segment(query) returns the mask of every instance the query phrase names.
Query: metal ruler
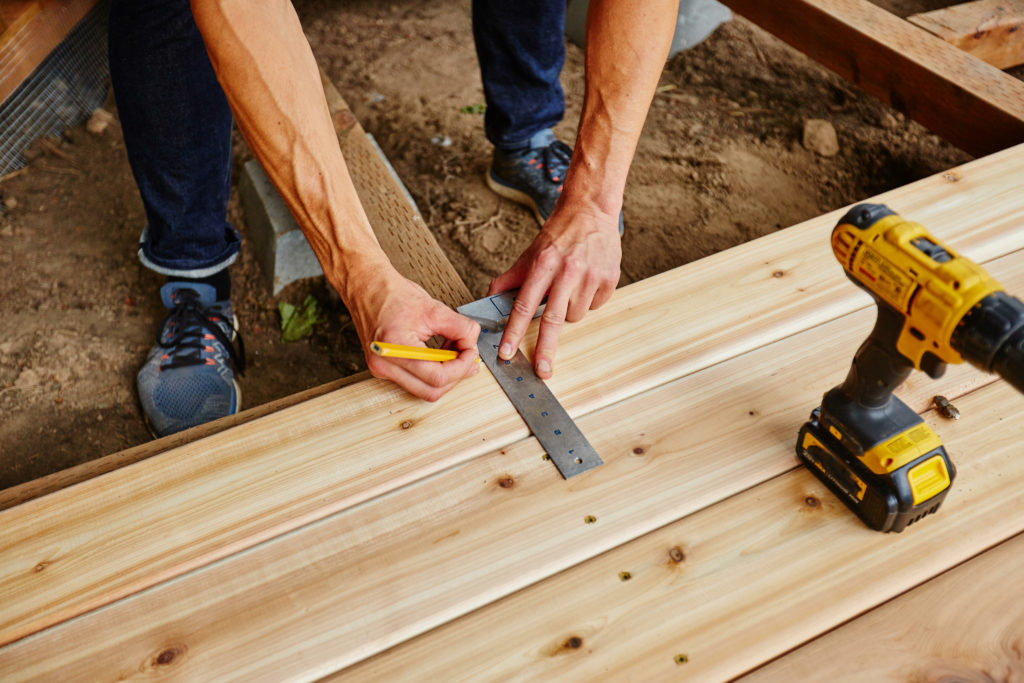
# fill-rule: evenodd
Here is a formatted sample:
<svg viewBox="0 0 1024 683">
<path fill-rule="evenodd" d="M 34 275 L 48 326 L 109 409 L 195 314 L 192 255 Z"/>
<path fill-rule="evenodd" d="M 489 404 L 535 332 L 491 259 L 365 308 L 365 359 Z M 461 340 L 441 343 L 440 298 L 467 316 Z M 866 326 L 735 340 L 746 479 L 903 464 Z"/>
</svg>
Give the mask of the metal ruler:
<svg viewBox="0 0 1024 683">
<path fill-rule="evenodd" d="M 530 429 L 549 455 L 563 477 L 567 479 L 602 464 L 601 459 L 574 422 L 543 381 L 536 375 L 532 366 L 520 349 L 511 360 L 503 360 L 498 357 L 499 344 L 513 306 L 516 289 L 459 306 L 458 312 L 480 324 L 481 332 L 478 342 L 478 349 L 481 357 Z M 539 316 L 543 309 L 542 305 L 533 317 Z"/>
</svg>

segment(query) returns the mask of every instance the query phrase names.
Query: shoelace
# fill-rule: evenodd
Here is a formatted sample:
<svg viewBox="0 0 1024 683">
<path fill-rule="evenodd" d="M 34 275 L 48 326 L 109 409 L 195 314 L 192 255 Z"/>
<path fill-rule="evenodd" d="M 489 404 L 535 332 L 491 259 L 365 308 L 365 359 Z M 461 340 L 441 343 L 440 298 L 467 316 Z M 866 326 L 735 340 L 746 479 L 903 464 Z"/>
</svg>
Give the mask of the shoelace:
<svg viewBox="0 0 1024 683">
<path fill-rule="evenodd" d="M 571 159 L 572 149 L 566 144 L 560 140 L 556 140 L 543 149 L 543 162 L 547 175 L 552 182 L 561 183 L 569 166 Z"/>
<path fill-rule="evenodd" d="M 227 335 L 217 322 L 223 319 L 218 315 L 212 314 L 200 304 L 198 293 L 188 289 L 182 289 L 175 293 L 176 303 L 164 320 L 157 341 L 161 347 L 170 351 L 161 358 L 167 363 L 160 364 L 161 370 L 182 367 L 216 363 L 212 358 L 203 358 L 203 352 L 211 353 L 215 350 L 208 342 L 216 340 L 228 351 L 230 360 L 240 375 L 244 372 L 245 359 L 244 346 L 241 336 L 230 321 L 226 321 L 235 333 L 238 344 L 237 351 Z M 168 342 L 161 341 L 163 329 L 169 329 L 171 333 Z"/>
</svg>

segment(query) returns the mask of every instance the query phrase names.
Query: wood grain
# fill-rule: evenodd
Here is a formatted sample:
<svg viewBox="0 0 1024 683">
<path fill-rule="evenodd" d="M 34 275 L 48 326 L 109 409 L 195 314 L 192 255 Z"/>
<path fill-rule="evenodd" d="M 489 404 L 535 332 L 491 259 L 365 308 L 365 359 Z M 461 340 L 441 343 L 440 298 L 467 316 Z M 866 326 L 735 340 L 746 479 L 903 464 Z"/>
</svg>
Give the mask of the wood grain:
<svg viewBox="0 0 1024 683">
<path fill-rule="evenodd" d="M 1024 575 L 1021 571 L 1021 560 L 1024 556 L 1024 534 L 1013 538 L 810 643 L 740 680 L 746 683 L 767 683 L 772 681 L 839 682 L 874 681 L 880 683 L 914 681 L 1019 681 L 1024 670 Z"/>
<path fill-rule="evenodd" d="M 341 673 L 337 681 L 494 680 L 728 680 L 772 659 L 1024 530 L 1024 500 L 1018 494 L 1024 471 L 1019 444 L 1024 435 L 1024 399 L 1008 385 L 999 381 L 957 400 L 966 419 L 938 424 L 928 416 L 957 461 L 960 474 L 940 512 L 901 534 L 882 534 L 867 529 L 805 469 L 796 469 L 475 612 Z"/>
<path fill-rule="evenodd" d="M 1024 141 L 1024 83 L 1012 77 L 865 0 L 727 0 L 732 9 L 946 139 L 974 155 L 984 155 Z"/>
<path fill-rule="evenodd" d="M 579 423 L 605 458 L 605 465 L 568 483 L 549 475 L 536 441 L 528 439 L 459 466 L 232 558 L 0 651 L 12 668 L 45 659 L 29 671 L 44 676 L 71 669 L 89 678 L 106 671 L 135 669 L 174 634 L 189 634 L 176 642 L 190 653 L 175 672 L 184 677 L 266 676 L 270 678 L 311 678 L 355 662 L 794 468 L 795 430 L 826 389 L 842 379 L 850 358 L 872 325 L 874 311 L 862 310 L 699 372 L 582 418 Z M 903 395 L 912 405 L 925 408 L 936 391 L 955 397 L 957 387 L 976 387 L 992 378 L 969 367 L 957 366 L 940 382 L 919 383 Z M 1001 259 L 989 268 L 1009 286 L 1024 290 L 1024 259 L 1013 256 Z M 59 643 L 81 643 L 64 654 L 39 657 Z M 277 647 L 282 633 L 288 633 L 289 648 Z"/>
<path fill-rule="evenodd" d="M 1024 0 L 977 0 L 907 17 L 907 21 L 916 25 L 999 69 L 1007 69 L 1024 63 Z"/>
<path fill-rule="evenodd" d="M 528 432 L 493 380 L 484 373 L 462 384 L 437 405 L 417 401 L 390 384 L 375 380 L 357 384 L 0 513 L 0 642 L 8 642 L 225 557 L 524 438 Z M 563 335 L 561 363 L 549 385 L 574 417 L 580 416 L 866 306 L 871 300 L 846 281 L 828 249 L 828 236 L 838 212 L 817 219 L 623 289 L 611 302 Z M 1024 157 L 1019 148 L 879 197 L 906 215 L 926 223 L 935 235 L 981 261 L 1023 247 L 1024 202 L 1012 179 L 1023 171 Z M 615 383 L 595 381 L 596 368 Z"/>
<path fill-rule="evenodd" d="M 30 3 L 15 2 L 2 13 L 6 26 L 0 36 L 0 64 L 4 65 L 0 73 L 0 103 L 6 100 L 96 4 L 98 0 L 39 0 Z"/>
</svg>

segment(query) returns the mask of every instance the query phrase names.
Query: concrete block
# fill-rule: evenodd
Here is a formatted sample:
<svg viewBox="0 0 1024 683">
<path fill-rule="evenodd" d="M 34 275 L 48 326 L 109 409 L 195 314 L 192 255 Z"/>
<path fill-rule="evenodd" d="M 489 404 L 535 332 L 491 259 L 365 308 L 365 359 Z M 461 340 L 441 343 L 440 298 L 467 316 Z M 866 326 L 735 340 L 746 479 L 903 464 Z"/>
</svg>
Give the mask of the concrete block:
<svg viewBox="0 0 1024 683">
<path fill-rule="evenodd" d="M 257 160 L 253 159 L 245 164 L 239 183 L 240 197 L 248 229 L 247 233 L 273 294 L 279 293 L 283 287 L 294 281 L 323 274 L 321 267 L 299 226 L 295 221 L 280 195 L 265 174 Z"/>
<path fill-rule="evenodd" d="M 323 275 L 322 269 L 303 233 L 274 186 L 269 180 L 257 160 L 253 159 L 245 163 L 239 183 L 240 198 L 248 229 L 247 233 L 274 296 L 289 283 L 306 278 Z M 404 197 L 418 214 L 418 210 L 412 197 L 372 136 L 367 134 L 370 141 L 390 173 L 401 189 Z"/>
</svg>

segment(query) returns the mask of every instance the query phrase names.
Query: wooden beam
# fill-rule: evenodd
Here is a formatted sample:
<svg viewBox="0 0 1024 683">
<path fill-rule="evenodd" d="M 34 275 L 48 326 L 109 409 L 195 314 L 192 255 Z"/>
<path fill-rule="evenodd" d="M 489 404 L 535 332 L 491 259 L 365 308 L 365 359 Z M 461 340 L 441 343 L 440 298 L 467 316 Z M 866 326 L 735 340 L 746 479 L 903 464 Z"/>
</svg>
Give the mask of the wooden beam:
<svg viewBox="0 0 1024 683">
<path fill-rule="evenodd" d="M 952 453 L 961 453 L 954 489 L 938 514 L 900 534 L 882 534 L 869 530 L 804 467 L 780 476 L 459 619 L 341 673 L 339 681 L 474 679 L 479 680 L 730 680 L 857 616 L 1024 530 L 1024 501 L 1018 493 L 1024 472 L 1019 443 L 1024 436 L 1024 399 L 1005 382 L 997 382 L 957 400 L 967 418 L 955 423 L 928 416 Z"/>
<path fill-rule="evenodd" d="M 238 673 L 238 662 L 279 679 L 306 679 L 354 663 L 656 529 L 792 469 L 796 427 L 828 386 L 837 383 L 875 316 L 865 309 L 683 378 L 583 418 L 579 423 L 607 462 L 573 487 L 546 473 L 539 446 L 530 438 L 446 471 L 234 558 L 40 635 L 26 650 L 16 646 L 5 654 L 21 663 L 35 660 L 54 643 L 82 643 L 64 656 L 48 657 L 31 673 L 44 677 L 60 670 L 74 670 L 87 679 L 101 671 L 130 670 L 173 634 L 190 634 L 178 644 L 192 653 L 176 672 L 180 677 L 220 677 Z M 971 368 L 959 365 L 940 382 L 919 382 L 903 395 L 913 406 L 926 407 L 935 392 L 956 398 L 958 390 L 993 380 Z M 1009 288 L 1024 289 L 1024 260 L 1005 256 L 990 268 Z M 277 646 L 284 631 L 292 646 Z M 725 417 L 734 423 L 728 431 L 720 428 Z M 583 520 L 588 513 L 597 519 L 591 526 Z"/>
<path fill-rule="evenodd" d="M 406 277 L 420 284 L 432 296 L 454 308 L 474 298 L 446 257 L 417 210 L 403 198 L 404 192 L 383 162 L 362 128 L 325 72 L 321 70 L 321 78 L 329 106 L 341 144 L 343 154 L 357 192 L 382 248 L 398 271 Z"/>
<path fill-rule="evenodd" d="M 1024 534 L 1013 538 L 789 654 L 742 679 L 744 683 L 780 681 L 872 681 L 877 682 L 1014 680 L 1024 665 L 1019 643 L 1024 642 L 1024 580 L 1020 564 L 1024 553 Z"/>
<path fill-rule="evenodd" d="M 250 547 L 523 438 L 527 434 L 492 380 L 480 375 L 437 405 L 424 404 L 379 381 L 359 384 L 54 495 L 0 513 L 5 534 L 0 546 L 0 618 L 6 642 Z M 625 288 L 611 303 L 565 334 L 566 363 L 551 384 L 573 415 L 606 406 L 866 306 L 869 299 L 845 281 L 828 248 L 828 236 L 836 217 L 832 214 Z M 939 236 L 981 260 L 1024 247 L 1024 235 L 1014 229 L 1024 217 L 1024 205 L 1011 179 L 1024 169 L 1024 150 L 1016 149 L 877 198 L 926 223 Z M 623 380 L 610 387 L 593 379 L 594 368 Z M 538 474 L 560 482 L 548 464 Z M 949 183 L 959 183 L 963 193 L 949 193 Z M 639 342 L 658 339 L 658 349 Z"/>
<path fill-rule="evenodd" d="M 907 20 L 951 44 L 1000 69 L 1007 69 L 1024 63 L 1024 0 L 975 0 L 975 1 L 910 16 Z"/>
<path fill-rule="evenodd" d="M 403 191 L 372 149 L 364 131 L 327 75 L 321 70 L 320 74 L 332 119 L 364 208 L 377 223 L 375 229 L 382 247 L 403 274 L 419 284 L 433 296 L 454 307 L 471 300 L 469 291 L 442 251 L 418 212 L 402 200 Z M 217 433 L 369 378 L 369 373 L 365 372 L 331 382 L 158 440 L 102 457 L 26 483 L 0 491 L 0 510 L 8 508 Z"/>
<path fill-rule="evenodd" d="M 866 0 L 726 0 L 732 9 L 954 144 L 975 155 L 984 155 L 1024 141 L 1024 83 L 906 22 Z"/>
<path fill-rule="evenodd" d="M 4 102 L 17 88 L 42 62 L 79 22 L 96 4 L 98 0 L 38 0 L 33 2 L 15 2 L 0 12 L 6 26 L 0 36 L 0 62 L 3 66 L 0 76 L 0 103 Z"/>
</svg>

